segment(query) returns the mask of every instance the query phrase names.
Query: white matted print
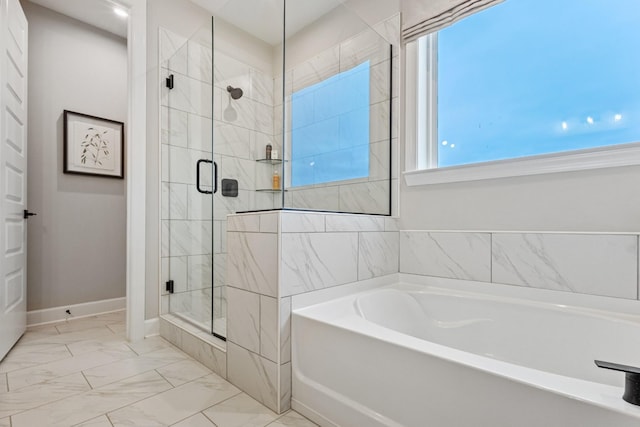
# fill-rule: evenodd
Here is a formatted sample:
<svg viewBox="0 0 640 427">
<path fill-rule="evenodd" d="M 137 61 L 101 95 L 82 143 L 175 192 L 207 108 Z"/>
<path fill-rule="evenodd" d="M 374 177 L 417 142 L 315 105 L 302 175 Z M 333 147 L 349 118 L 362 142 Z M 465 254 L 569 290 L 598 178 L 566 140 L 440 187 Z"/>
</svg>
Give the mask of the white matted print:
<svg viewBox="0 0 640 427">
<path fill-rule="evenodd" d="M 124 178 L 124 124 L 120 122 L 65 110 L 64 115 L 64 173 L 105 176 L 107 177 Z"/>
</svg>

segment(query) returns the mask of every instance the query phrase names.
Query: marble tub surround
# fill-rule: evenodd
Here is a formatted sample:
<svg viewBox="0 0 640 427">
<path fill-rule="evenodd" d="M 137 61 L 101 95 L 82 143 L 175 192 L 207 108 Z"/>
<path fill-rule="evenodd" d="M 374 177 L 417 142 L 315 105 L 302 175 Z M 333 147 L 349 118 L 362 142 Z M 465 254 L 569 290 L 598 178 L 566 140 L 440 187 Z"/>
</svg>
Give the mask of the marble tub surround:
<svg viewBox="0 0 640 427">
<path fill-rule="evenodd" d="M 491 233 L 469 233 L 423 232 L 419 231 L 411 232 L 401 231 L 400 236 L 400 246 L 401 250 L 400 263 L 400 271 L 413 274 L 481 281 L 491 281 Z"/>
<path fill-rule="evenodd" d="M 26 333 L 0 364 L 0 426 L 26 427 L 41 426 L 142 426 L 163 425 L 212 427 L 257 426 L 277 427 L 295 425 L 310 427 L 316 426 L 294 411 L 279 415 L 265 407 L 161 337 L 151 337 L 135 343 L 127 342 L 124 332 L 125 311 L 29 328 Z M 29 385 L 22 380 L 29 378 Z"/>
<path fill-rule="evenodd" d="M 494 234 L 492 241 L 492 261 L 493 281 L 500 283 L 539 287 L 556 290 L 631 299 L 638 299 L 638 235 L 539 234 L 529 234 Z"/>
<path fill-rule="evenodd" d="M 287 233 L 282 236 L 282 267 L 281 271 L 283 296 L 288 296 L 351 282 L 356 281 L 358 272 L 357 264 L 358 258 L 358 233 L 347 232 L 339 233 Z"/>
<path fill-rule="evenodd" d="M 639 265 L 639 255 L 638 234 L 574 233 L 461 232 L 424 231 L 400 231 L 400 272 L 405 273 L 498 283 L 628 299 L 638 299 L 639 291 L 638 271 Z"/>
<path fill-rule="evenodd" d="M 227 369 L 229 381 L 274 411 L 281 412 L 289 409 L 291 397 L 291 349 L 290 334 L 291 300 L 293 296 L 398 272 L 399 233 L 395 219 L 381 216 L 294 211 L 273 212 L 230 215 L 228 219 L 228 255 L 227 259 L 228 313 Z"/>
</svg>

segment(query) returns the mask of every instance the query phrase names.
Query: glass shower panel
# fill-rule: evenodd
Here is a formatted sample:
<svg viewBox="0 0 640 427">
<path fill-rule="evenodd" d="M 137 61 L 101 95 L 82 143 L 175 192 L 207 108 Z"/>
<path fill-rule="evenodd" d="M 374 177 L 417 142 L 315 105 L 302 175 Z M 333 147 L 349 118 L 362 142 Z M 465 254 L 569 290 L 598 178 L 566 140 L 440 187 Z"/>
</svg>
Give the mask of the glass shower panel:
<svg viewBox="0 0 640 427">
<path fill-rule="evenodd" d="M 162 258 L 163 280 L 167 281 L 168 303 L 167 311 L 207 331 L 217 333 L 213 319 L 223 314 L 222 309 L 217 314 L 213 303 L 216 293 L 213 287 L 214 258 L 221 250 L 221 233 L 216 229 L 213 221 L 212 194 L 216 189 L 213 178 L 215 168 L 212 152 L 212 126 L 213 110 L 212 87 L 212 29 L 210 24 L 199 30 L 179 46 L 163 66 L 162 74 L 165 78 L 166 86 L 162 103 L 163 146 L 162 151 L 162 199 L 163 211 L 162 226 L 163 251 Z"/>
<path fill-rule="evenodd" d="M 392 66 L 393 54 L 391 44 L 376 30 L 385 29 L 384 21 L 372 29 L 355 11 L 338 0 L 297 0 L 287 2 L 286 20 L 285 91 L 285 185 L 284 208 L 387 215 L 391 215 L 391 144 Z"/>
<path fill-rule="evenodd" d="M 218 190 L 213 196 L 214 254 L 213 258 L 214 284 L 213 326 L 216 333 L 224 336 L 226 313 L 226 243 L 227 215 L 241 212 L 278 209 L 282 207 L 281 186 L 274 188 L 273 181 L 274 170 L 282 175 L 282 137 L 277 135 L 275 123 L 281 117 L 282 93 L 282 85 L 274 81 L 274 57 L 282 48 L 283 2 L 256 2 L 252 0 L 233 0 L 215 12 L 213 27 L 213 159 L 218 167 Z M 256 19 L 269 25 L 255 25 Z M 214 236 L 220 236 L 219 242 Z"/>
</svg>

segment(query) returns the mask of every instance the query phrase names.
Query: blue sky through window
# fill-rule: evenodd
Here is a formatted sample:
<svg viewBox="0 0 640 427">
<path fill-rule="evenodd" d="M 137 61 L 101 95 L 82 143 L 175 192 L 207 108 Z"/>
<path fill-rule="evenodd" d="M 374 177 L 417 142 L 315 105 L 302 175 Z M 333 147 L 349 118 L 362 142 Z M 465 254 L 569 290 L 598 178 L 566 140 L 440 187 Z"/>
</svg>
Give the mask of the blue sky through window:
<svg viewBox="0 0 640 427">
<path fill-rule="evenodd" d="M 297 91 L 292 95 L 291 178 L 293 187 L 366 177 L 369 173 L 369 115 L 370 102 L 369 97 L 370 65 L 368 61 L 349 70 L 331 77 L 319 83 Z"/>
<path fill-rule="evenodd" d="M 448 166 L 640 141 L 640 2 L 636 0 L 509 0 L 472 16 L 438 32 L 438 167 Z"/>
</svg>

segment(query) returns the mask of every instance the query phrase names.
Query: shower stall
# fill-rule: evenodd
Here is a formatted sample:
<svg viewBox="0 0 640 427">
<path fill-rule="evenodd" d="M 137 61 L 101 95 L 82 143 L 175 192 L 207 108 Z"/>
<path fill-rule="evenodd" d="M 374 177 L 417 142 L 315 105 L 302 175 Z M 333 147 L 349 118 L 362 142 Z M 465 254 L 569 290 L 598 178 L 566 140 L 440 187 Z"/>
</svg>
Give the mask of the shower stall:
<svg viewBox="0 0 640 427">
<path fill-rule="evenodd" d="M 394 33 L 394 23 L 382 22 L 370 26 L 356 12 L 338 0 L 309 0 L 257 2 L 248 0 L 232 0 L 214 12 L 211 22 L 186 39 L 163 29 L 160 34 L 161 128 L 161 314 L 174 316 L 223 340 L 226 336 L 226 243 L 227 215 L 240 212 L 286 209 L 391 215 L 392 186 L 398 180 L 392 167 L 392 151 L 397 145 L 391 118 L 395 94 L 392 88 L 394 55 L 388 35 Z"/>
</svg>

